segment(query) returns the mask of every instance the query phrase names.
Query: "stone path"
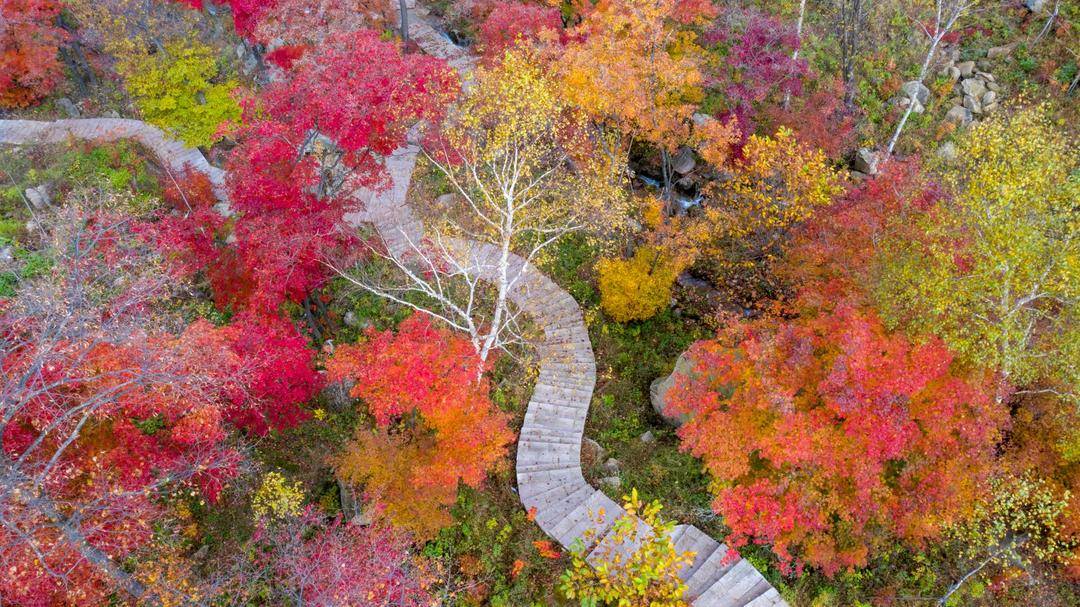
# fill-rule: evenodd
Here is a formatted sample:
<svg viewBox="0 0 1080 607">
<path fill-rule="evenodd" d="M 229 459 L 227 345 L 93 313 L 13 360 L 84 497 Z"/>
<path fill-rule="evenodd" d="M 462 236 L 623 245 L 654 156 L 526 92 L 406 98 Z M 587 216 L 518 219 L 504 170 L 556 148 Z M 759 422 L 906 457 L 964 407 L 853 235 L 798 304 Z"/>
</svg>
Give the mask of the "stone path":
<svg viewBox="0 0 1080 607">
<path fill-rule="evenodd" d="M 639 520 L 637 536 L 628 544 L 614 545 L 610 533 L 613 522 L 626 513 L 621 506 L 586 482 L 581 469 L 581 444 L 596 377 L 595 361 L 581 308 L 567 292 L 516 255 L 510 269 L 520 277 L 509 298 L 543 328 L 544 340 L 537 347 L 541 362 L 538 378 L 519 434 L 516 468 L 519 495 L 525 509 L 534 510 L 537 525 L 566 548 L 590 533 L 595 545 L 586 547 L 593 561 L 601 547 L 627 552 L 654 531 Z M 744 559 L 725 563 L 726 547 L 691 525 L 678 525 L 671 534 L 677 550 L 694 552 L 694 560 L 679 573 L 689 587 L 686 596 L 695 607 L 787 607 L 775 589 Z M 164 166 L 177 173 L 187 165 L 208 175 L 224 203 L 224 173 L 207 162 L 201 153 L 166 138 L 158 128 L 138 121 L 122 119 L 76 119 L 47 122 L 0 120 L 0 144 L 25 145 L 62 142 L 71 138 L 102 142 L 133 138 L 153 152 Z M 391 186 L 378 192 L 362 191 L 355 194 L 361 209 L 344 217 L 351 226 L 372 223 L 393 255 L 400 258 L 423 239 L 424 227 L 407 204 L 407 193 L 419 148 L 411 143 L 392 154 L 386 161 Z M 457 240 L 451 246 L 469 253 L 472 266 L 482 279 L 495 269 L 495 247 Z M 434 54 L 447 52 L 445 40 L 429 26 L 419 21 L 410 28 L 421 47 Z M 462 52 L 454 57 L 466 69 L 473 61 Z"/>
</svg>

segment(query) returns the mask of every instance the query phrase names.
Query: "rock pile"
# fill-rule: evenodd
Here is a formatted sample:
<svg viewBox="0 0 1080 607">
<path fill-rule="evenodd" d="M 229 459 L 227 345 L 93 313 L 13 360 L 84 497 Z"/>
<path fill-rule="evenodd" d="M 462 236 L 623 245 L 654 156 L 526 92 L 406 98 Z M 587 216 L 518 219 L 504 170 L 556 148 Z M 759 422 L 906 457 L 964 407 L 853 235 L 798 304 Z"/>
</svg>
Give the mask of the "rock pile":
<svg viewBox="0 0 1080 607">
<path fill-rule="evenodd" d="M 988 61 L 959 61 L 959 52 L 955 50 L 949 54 L 946 62 L 940 72 L 941 76 L 947 76 L 953 80 L 953 96 L 949 99 L 951 106 L 945 116 L 946 120 L 960 126 L 965 126 L 977 117 L 992 113 L 999 108 L 1001 88 L 993 75 L 987 71 L 990 67 Z M 987 57 L 1005 57 L 1013 50 L 1011 45 L 989 49 Z"/>
</svg>

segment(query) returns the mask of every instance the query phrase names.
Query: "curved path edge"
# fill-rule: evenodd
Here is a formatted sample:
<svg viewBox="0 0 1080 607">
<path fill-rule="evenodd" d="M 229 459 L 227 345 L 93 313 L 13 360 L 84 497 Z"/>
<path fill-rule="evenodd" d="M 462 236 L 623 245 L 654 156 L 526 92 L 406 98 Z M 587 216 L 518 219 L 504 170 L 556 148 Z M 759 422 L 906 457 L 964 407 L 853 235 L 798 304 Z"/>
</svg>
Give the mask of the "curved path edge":
<svg viewBox="0 0 1080 607">
<path fill-rule="evenodd" d="M 542 530 L 568 549 L 587 535 L 598 540 L 588 547 L 591 562 L 612 549 L 627 554 L 655 532 L 640 520 L 634 540 L 616 544 L 609 534 L 614 521 L 626 514 L 621 506 L 587 483 L 581 470 L 581 444 L 596 377 L 595 361 L 582 311 L 576 301 L 556 283 L 516 255 L 510 269 L 520 277 L 509 298 L 543 328 L 544 339 L 537 346 L 541 361 L 537 382 L 527 408 L 518 443 L 516 469 L 519 494 L 524 507 L 535 513 L 535 520 Z M 0 144 L 25 145 L 60 143 L 76 138 L 101 143 L 129 139 L 137 141 L 151 151 L 166 168 L 179 174 L 189 167 L 205 174 L 215 186 L 215 192 L 225 204 L 224 171 L 209 164 L 200 152 L 168 138 L 160 129 L 137 120 L 103 118 L 50 121 L 0 120 Z M 692 525 L 678 525 L 671 534 L 677 550 L 694 552 L 693 562 L 679 571 L 688 588 L 686 596 L 695 607 L 787 607 L 777 592 L 744 558 L 728 562 L 726 547 Z M 391 186 L 379 191 L 359 191 L 355 197 L 363 209 L 344 216 L 349 226 L 372 223 L 393 255 L 400 257 L 423 238 L 424 229 L 407 204 L 408 189 L 419 148 L 409 144 L 385 159 Z M 498 252 L 493 246 L 457 240 L 454 248 L 468 254 L 470 266 L 482 279 L 494 274 Z"/>
</svg>

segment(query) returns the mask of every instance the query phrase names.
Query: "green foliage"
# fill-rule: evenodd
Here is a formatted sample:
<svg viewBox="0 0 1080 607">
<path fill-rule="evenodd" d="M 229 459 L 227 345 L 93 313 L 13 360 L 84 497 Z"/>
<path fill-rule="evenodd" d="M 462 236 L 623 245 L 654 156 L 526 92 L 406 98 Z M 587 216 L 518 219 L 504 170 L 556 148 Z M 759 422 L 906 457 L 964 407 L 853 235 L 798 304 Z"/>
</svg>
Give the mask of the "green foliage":
<svg viewBox="0 0 1080 607">
<path fill-rule="evenodd" d="M 14 296 L 18 285 L 21 281 L 33 278 L 42 274 L 52 267 L 54 260 L 44 252 L 30 251 L 17 246 L 12 248 L 15 261 L 14 268 L 0 272 L 0 297 L 9 297 Z"/>
<path fill-rule="evenodd" d="M 423 556 L 443 564 L 448 572 L 458 579 L 449 586 L 472 587 L 483 592 L 463 592 L 447 601 L 450 606 L 483 604 L 495 607 L 516 607 L 534 604 L 553 589 L 558 561 L 542 557 L 533 543 L 547 539 L 522 509 L 516 495 L 491 488 L 482 491 L 462 486 L 452 512 L 456 524 L 442 530 L 435 539 L 425 545 L 422 551 Z"/>
<path fill-rule="evenodd" d="M 129 92 L 146 120 L 174 133 L 187 144 L 193 146 L 207 146 L 217 141 L 216 132 L 223 123 L 239 121 L 241 114 L 240 106 L 231 94 L 239 84 L 225 75 L 211 48 L 198 43 L 173 44 L 165 50 L 122 65 Z"/>
<path fill-rule="evenodd" d="M 683 607 L 688 604 L 682 599 L 687 587 L 678 576 L 678 571 L 693 560 L 693 552 L 678 553 L 670 536 L 675 524 L 659 517 L 662 507 L 659 501 L 644 504 L 635 488 L 624 500 L 625 515 L 616 520 L 596 551 L 590 555 L 587 547 L 600 540 L 595 529 L 588 529 L 572 550 L 573 558 L 571 566 L 562 576 L 559 589 L 570 599 L 578 599 L 583 607 L 606 605 L 621 607 L 635 607 L 643 604 L 652 607 Z M 639 518 L 653 530 L 644 537 L 640 535 Z M 604 519 L 605 513 L 590 513 L 599 519 Z"/>
</svg>

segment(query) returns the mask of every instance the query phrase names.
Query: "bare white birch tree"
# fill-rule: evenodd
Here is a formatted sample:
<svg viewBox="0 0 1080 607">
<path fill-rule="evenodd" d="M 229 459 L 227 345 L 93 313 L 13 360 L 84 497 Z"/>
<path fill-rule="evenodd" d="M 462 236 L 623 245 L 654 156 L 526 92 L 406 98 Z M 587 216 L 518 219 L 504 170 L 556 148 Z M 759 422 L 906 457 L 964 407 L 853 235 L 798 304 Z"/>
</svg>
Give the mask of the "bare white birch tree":
<svg viewBox="0 0 1080 607">
<path fill-rule="evenodd" d="M 522 56 L 509 53 L 498 66 L 478 70 L 469 94 L 453 112 L 436 144 L 425 146 L 424 156 L 451 184 L 454 202 L 429 220 L 425 236 L 402 229 L 393 235 L 405 242 L 374 253 L 397 270 L 397 282 L 355 272 L 343 274 L 362 289 L 431 316 L 468 335 L 480 359 L 485 362 L 494 350 L 504 350 L 524 342 L 520 303 L 527 295 L 532 265 L 562 236 L 592 226 L 607 229 L 617 226 L 624 213 L 622 196 L 606 177 L 615 173 L 606 166 L 598 166 L 592 157 L 609 158 L 604 155 L 580 154 L 588 145 L 583 122 L 574 117 L 543 72 Z"/>
<path fill-rule="evenodd" d="M 934 0 L 934 12 L 932 23 L 928 26 L 916 21 L 929 41 L 929 47 L 920 68 L 916 81 L 921 84 L 925 78 L 942 39 L 952 30 L 958 20 L 978 4 L 979 0 Z M 901 118 L 896 127 L 887 147 L 887 155 L 891 155 L 910 116 L 917 102 L 917 88 L 909 92 L 908 104 Z"/>
</svg>

